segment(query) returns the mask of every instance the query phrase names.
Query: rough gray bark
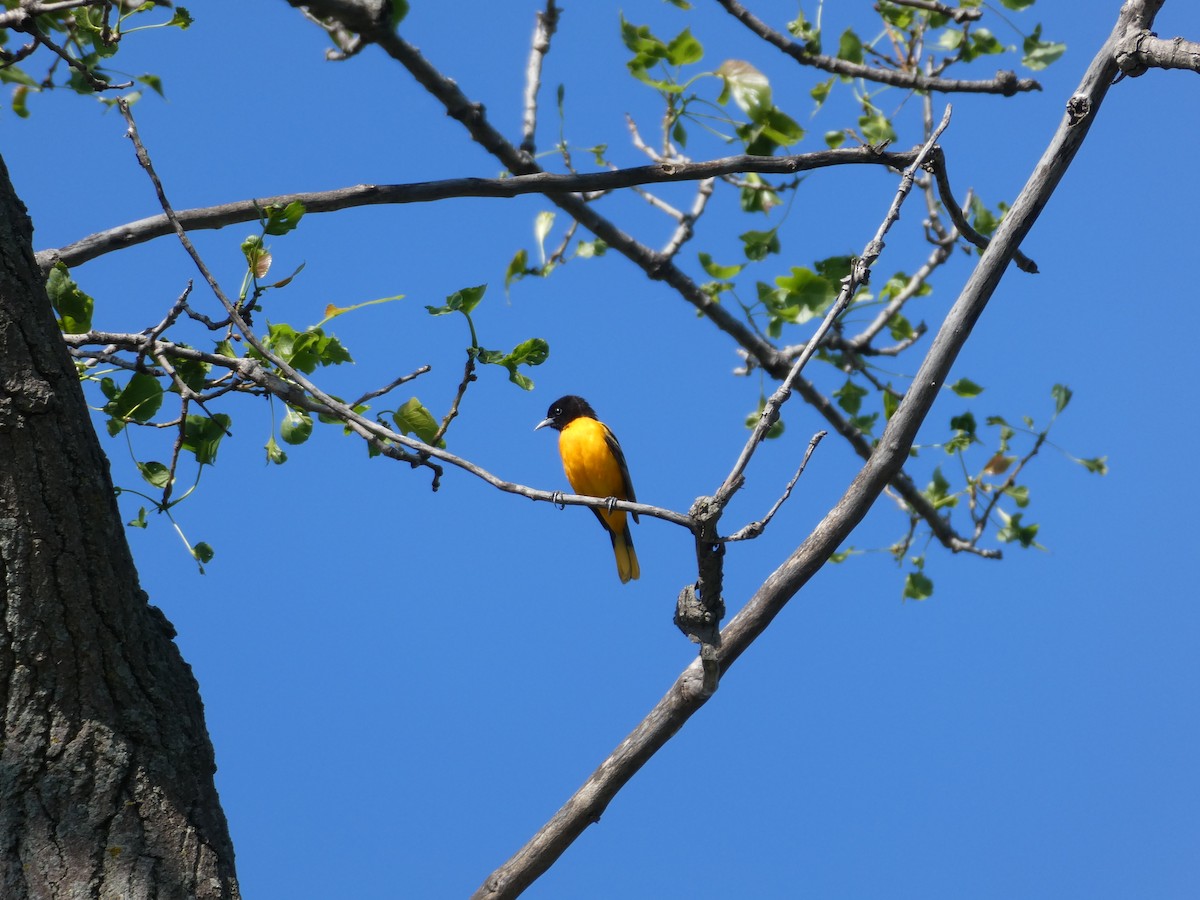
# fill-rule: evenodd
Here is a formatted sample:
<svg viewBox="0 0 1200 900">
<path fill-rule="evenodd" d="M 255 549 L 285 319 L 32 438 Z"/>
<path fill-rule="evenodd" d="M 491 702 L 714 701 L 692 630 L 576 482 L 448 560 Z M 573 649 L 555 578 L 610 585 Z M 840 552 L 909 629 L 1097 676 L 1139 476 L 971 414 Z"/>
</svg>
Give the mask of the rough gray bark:
<svg viewBox="0 0 1200 900">
<path fill-rule="evenodd" d="M 91 424 L 75 370 L 57 328 L 32 251 L 32 226 L 0 159 L 0 577 L 3 581 L 0 630 L 0 715 L 4 716 L 0 757 L 0 897 L 7 899 L 237 900 L 239 896 L 228 829 L 213 783 L 214 753 L 206 732 L 197 684 L 173 641 L 174 629 L 141 591 L 116 504 L 107 464 Z"/>
</svg>

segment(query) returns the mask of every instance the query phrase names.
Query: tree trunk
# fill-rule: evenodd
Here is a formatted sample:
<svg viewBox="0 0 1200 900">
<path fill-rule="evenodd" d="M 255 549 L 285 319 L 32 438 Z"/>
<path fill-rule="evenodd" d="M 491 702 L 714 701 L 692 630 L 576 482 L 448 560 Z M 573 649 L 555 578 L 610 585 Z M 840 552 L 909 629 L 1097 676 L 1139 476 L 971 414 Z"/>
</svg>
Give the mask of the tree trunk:
<svg viewBox="0 0 1200 900">
<path fill-rule="evenodd" d="M 0 896 L 6 900 L 239 898 L 232 847 L 213 781 L 214 753 L 206 731 L 197 684 L 174 643 L 174 629 L 140 589 L 118 511 L 107 463 L 89 419 L 75 368 L 60 337 L 32 251 L 32 226 L 0 159 L 0 576 L 3 580 L 0 631 L 0 706 L 4 729 L 0 746 Z"/>
</svg>

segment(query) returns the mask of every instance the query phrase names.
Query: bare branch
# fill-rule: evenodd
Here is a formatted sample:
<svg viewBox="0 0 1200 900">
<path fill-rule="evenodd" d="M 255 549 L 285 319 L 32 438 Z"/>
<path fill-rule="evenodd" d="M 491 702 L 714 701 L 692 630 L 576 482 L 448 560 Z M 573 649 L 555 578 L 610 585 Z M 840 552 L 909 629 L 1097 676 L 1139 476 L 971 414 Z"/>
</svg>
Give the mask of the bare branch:
<svg viewBox="0 0 1200 900">
<path fill-rule="evenodd" d="M 966 219 L 961 208 L 955 200 L 950 186 L 943 152 L 937 147 L 933 156 L 932 163 L 930 167 L 935 179 L 943 205 L 955 226 L 963 237 L 978 248 L 983 249 L 988 245 L 989 240 L 974 229 Z M 1031 274 L 1038 274 L 1037 264 L 1018 250 L 1014 256 L 1014 261 L 1021 270 Z"/>
<path fill-rule="evenodd" d="M 821 440 L 828 434 L 824 431 L 819 431 L 810 440 L 799 467 L 787 485 L 783 493 L 771 508 L 763 519 L 750 523 L 728 537 L 723 539 L 725 543 L 756 538 L 761 535 L 774 516 L 789 497 L 799 478 L 803 473 L 812 454 Z"/>
<path fill-rule="evenodd" d="M 1041 90 L 1040 84 L 1032 79 L 1020 79 L 1011 71 L 999 71 L 994 79 L 985 81 L 966 81 L 929 76 L 915 70 L 907 72 L 892 69 L 872 67 L 824 55 L 806 52 L 803 47 L 767 25 L 734 0 L 716 0 L 720 5 L 754 33 L 803 65 L 811 66 L 836 75 L 863 79 L 893 86 L 925 91 L 935 91 L 949 93 L 992 93 L 1011 96 L 1017 93 Z"/>
<path fill-rule="evenodd" d="M 474 347 L 467 350 L 467 358 L 464 369 L 464 374 L 450 408 L 430 442 L 431 444 L 436 445 L 440 443 L 453 419 L 457 417 L 461 402 L 470 384 L 476 380 L 475 369 L 475 358 Z"/>
<path fill-rule="evenodd" d="M 714 179 L 709 178 L 702 181 L 698 185 L 696 197 L 691 210 L 681 216 L 679 224 L 672 236 L 661 252 L 662 257 L 669 260 L 675 256 L 686 242 L 693 236 L 695 224 L 702 214 L 714 190 Z"/>
<path fill-rule="evenodd" d="M 1200 44 L 1177 37 L 1168 40 L 1160 38 L 1148 31 L 1141 31 L 1128 37 L 1117 53 L 1117 62 L 1123 75 L 1134 77 L 1140 76 L 1151 68 L 1180 69 L 1200 72 Z"/>
<path fill-rule="evenodd" d="M 541 72 L 544 59 L 550 48 L 550 42 L 556 30 L 560 11 L 553 0 L 547 0 L 545 10 L 537 13 L 537 24 L 535 28 L 527 70 L 524 98 L 523 137 L 520 148 L 532 158 L 536 150 L 535 140 L 538 109 L 538 94 L 541 82 Z"/>
<path fill-rule="evenodd" d="M 500 179 L 468 178 L 394 185 L 358 185 L 328 191 L 295 193 L 175 212 L 175 216 L 186 231 L 215 229 L 260 219 L 262 208 L 300 201 L 309 213 L 322 213 L 372 205 L 422 203 L 454 198 L 509 198 L 529 194 L 543 194 L 551 197 L 612 190 L 644 184 L 697 181 L 734 173 L 788 174 L 842 165 L 874 165 L 901 170 L 911 162 L 912 153 L 876 152 L 867 146 L 780 157 L 735 156 L 688 164 L 675 162 L 592 173 L 564 175 L 539 171 Z M 62 248 L 42 250 L 35 254 L 43 271 L 59 261 L 72 268 L 108 253 L 174 233 L 167 215 L 156 215 L 90 235 Z"/>
<path fill-rule="evenodd" d="M 349 404 L 352 408 L 362 405 L 368 401 L 384 395 L 401 385 L 431 371 L 431 366 L 424 365 L 419 367 L 411 373 L 401 376 L 382 388 L 367 392 Z"/>
</svg>

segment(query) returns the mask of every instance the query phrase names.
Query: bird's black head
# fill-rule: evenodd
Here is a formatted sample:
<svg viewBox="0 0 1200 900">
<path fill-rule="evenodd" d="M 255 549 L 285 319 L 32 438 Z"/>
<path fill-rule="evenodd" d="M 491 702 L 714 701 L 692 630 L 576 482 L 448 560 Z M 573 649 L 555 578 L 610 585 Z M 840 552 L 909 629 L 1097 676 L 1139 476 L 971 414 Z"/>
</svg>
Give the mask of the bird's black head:
<svg viewBox="0 0 1200 900">
<path fill-rule="evenodd" d="M 548 426 L 560 431 L 575 419 L 582 417 L 596 418 L 595 412 L 583 398 L 575 395 L 568 395 L 558 399 L 551 404 L 547 412 L 547 417 L 535 426 L 535 430 Z"/>
</svg>

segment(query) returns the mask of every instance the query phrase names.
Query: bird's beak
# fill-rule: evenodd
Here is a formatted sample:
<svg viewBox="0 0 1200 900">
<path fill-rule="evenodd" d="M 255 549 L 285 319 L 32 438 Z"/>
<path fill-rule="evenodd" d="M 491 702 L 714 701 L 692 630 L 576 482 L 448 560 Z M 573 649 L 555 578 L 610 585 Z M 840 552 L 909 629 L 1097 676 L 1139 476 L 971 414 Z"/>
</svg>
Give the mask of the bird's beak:
<svg viewBox="0 0 1200 900">
<path fill-rule="evenodd" d="M 549 426 L 553 424 L 553 418 L 546 418 L 540 422 L 535 426 L 534 430 L 538 430 L 544 427 Z"/>
</svg>

